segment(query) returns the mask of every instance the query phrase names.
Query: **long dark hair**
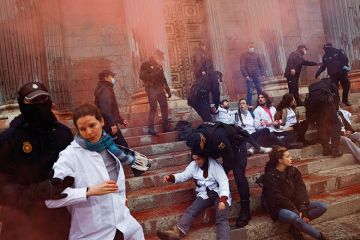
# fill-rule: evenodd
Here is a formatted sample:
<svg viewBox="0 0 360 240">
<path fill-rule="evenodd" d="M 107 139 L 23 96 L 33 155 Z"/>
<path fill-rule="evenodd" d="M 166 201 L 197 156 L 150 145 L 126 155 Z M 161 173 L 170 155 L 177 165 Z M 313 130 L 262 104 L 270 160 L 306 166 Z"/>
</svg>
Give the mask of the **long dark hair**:
<svg viewBox="0 0 360 240">
<path fill-rule="evenodd" d="M 281 102 L 279 103 L 277 107 L 277 111 L 283 111 L 281 110 L 285 108 L 289 108 L 291 107 L 294 111 L 296 107 L 296 105 L 293 106 L 291 105 L 293 101 L 294 97 L 295 96 L 291 93 L 286 93 L 288 94 L 283 95 Z"/>
<path fill-rule="evenodd" d="M 262 92 L 258 94 L 258 96 L 263 95 L 265 97 L 266 101 L 266 103 L 265 103 L 268 108 L 270 108 L 272 106 L 272 102 L 270 97 L 267 93 L 263 92 Z M 259 98 L 257 101 L 257 106 L 260 106 L 259 102 Z"/>
<path fill-rule="evenodd" d="M 284 147 L 280 146 L 274 146 L 272 150 L 269 154 L 269 160 L 266 164 L 265 171 L 270 168 L 272 169 L 276 168 L 279 163 L 279 159 L 281 159 L 286 151 L 288 151 L 288 149 Z"/>
</svg>

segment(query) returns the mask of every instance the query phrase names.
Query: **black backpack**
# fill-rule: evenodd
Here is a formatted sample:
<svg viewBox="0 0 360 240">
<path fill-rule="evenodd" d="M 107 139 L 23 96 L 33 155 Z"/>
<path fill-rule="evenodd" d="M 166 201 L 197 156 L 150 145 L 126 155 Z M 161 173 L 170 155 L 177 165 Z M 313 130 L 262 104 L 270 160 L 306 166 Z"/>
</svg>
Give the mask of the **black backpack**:
<svg viewBox="0 0 360 240">
<path fill-rule="evenodd" d="M 192 127 L 192 123 L 187 121 L 181 120 L 182 121 L 178 121 L 174 129 L 175 130 L 178 132 L 178 139 L 179 141 L 183 141 L 195 130 Z"/>
</svg>

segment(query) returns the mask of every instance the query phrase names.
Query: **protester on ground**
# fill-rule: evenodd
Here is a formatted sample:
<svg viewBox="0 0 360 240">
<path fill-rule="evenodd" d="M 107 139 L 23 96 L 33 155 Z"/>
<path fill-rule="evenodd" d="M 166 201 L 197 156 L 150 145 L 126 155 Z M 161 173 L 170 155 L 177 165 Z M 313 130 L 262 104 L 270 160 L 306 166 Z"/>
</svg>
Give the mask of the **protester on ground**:
<svg viewBox="0 0 360 240">
<path fill-rule="evenodd" d="M 197 215 L 207 208 L 214 206 L 216 214 L 215 216 L 217 239 L 225 240 L 230 239 L 230 229 L 228 220 L 229 206 L 231 205 L 231 201 L 228 178 L 227 177 L 222 166 L 215 160 L 205 155 L 200 155 L 192 154 L 193 161 L 186 167 L 185 171 L 178 173 L 164 176 L 164 181 L 174 183 L 179 183 L 187 181 L 193 178 L 196 184 L 196 188 L 197 196 L 195 200 L 185 212 L 177 224 L 172 229 L 165 231 L 158 231 L 157 236 L 163 240 L 172 240 L 179 239 L 187 234 Z"/>
<path fill-rule="evenodd" d="M 271 217 L 275 221 L 277 221 L 291 225 L 290 231 L 294 238 L 294 239 L 299 240 L 303 239 L 302 232 L 307 233 L 315 239 L 321 240 L 325 240 L 324 235 L 310 224 L 310 221 L 319 217 L 326 212 L 326 207 L 323 203 L 314 201 L 310 202 L 306 188 L 300 172 L 297 168 L 292 166 L 292 159 L 290 153 L 286 148 L 278 146 L 273 148 L 272 152 L 269 155 L 269 160 L 266 164 L 263 184 L 263 194 L 265 201 L 265 205 Z"/>
</svg>

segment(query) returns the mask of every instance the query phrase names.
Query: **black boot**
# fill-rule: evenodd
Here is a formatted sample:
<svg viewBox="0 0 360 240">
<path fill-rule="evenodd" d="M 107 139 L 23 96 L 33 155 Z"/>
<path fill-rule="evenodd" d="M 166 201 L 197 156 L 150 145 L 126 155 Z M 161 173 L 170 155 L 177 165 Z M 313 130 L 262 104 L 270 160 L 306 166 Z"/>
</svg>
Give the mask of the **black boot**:
<svg viewBox="0 0 360 240">
<path fill-rule="evenodd" d="M 331 149 L 331 156 L 334 157 L 341 157 L 343 155 L 342 151 L 340 151 L 339 147 L 339 143 L 334 143 L 330 146 L 332 146 Z"/>
<path fill-rule="evenodd" d="M 170 128 L 168 123 L 164 123 L 163 125 L 163 129 L 165 133 L 167 132 L 171 132 L 172 130 Z"/>
<path fill-rule="evenodd" d="M 303 234 L 295 227 L 291 225 L 289 229 L 289 233 L 290 233 L 294 240 L 303 240 L 304 238 Z"/>
<path fill-rule="evenodd" d="M 156 130 L 155 132 L 154 126 L 149 126 L 148 129 L 148 133 L 155 136 L 156 134 L 157 136 Z"/>
<path fill-rule="evenodd" d="M 318 240 L 326 240 L 326 239 L 322 233 L 320 233 L 320 238 L 319 236 Z"/>
<path fill-rule="evenodd" d="M 237 218 L 236 225 L 237 227 L 242 228 L 246 226 L 250 220 L 251 219 L 250 210 L 250 201 L 248 200 L 241 200 L 240 205 L 241 203 L 241 208 L 238 219 Z"/>
<path fill-rule="evenodd" d="M 327 156 L 331 155 L 331 148 L 329 144 L 322 144 L 323 152 L 323 156 Z"/>
</svg>

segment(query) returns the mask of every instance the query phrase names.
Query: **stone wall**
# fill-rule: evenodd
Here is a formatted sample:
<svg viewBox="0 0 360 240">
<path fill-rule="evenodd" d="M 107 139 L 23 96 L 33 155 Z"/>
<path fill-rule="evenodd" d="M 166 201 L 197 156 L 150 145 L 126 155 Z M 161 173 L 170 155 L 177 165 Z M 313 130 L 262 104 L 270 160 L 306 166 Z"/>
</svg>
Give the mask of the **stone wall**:
<svg viewBox="0 0 360 240">
<path fill-rule="evenodd" d="M 122 1 L 116 0 L 60 0 L 61 10 L 63 42 L 66 62 L 67 75 L 72 107 L 84 102 L 93 102 L 94 98 L 93 94 L 98 80 L 98 73 L 104 69 L 111 69 L 117 73 L 116 79 L 118 80 L 115 86 L 115 91 L 119 105 L 125 104 L 134 87 L 132 79 L 132 67 L 125 24 L 125 19 L 123 10 Z"/>
</svg>

